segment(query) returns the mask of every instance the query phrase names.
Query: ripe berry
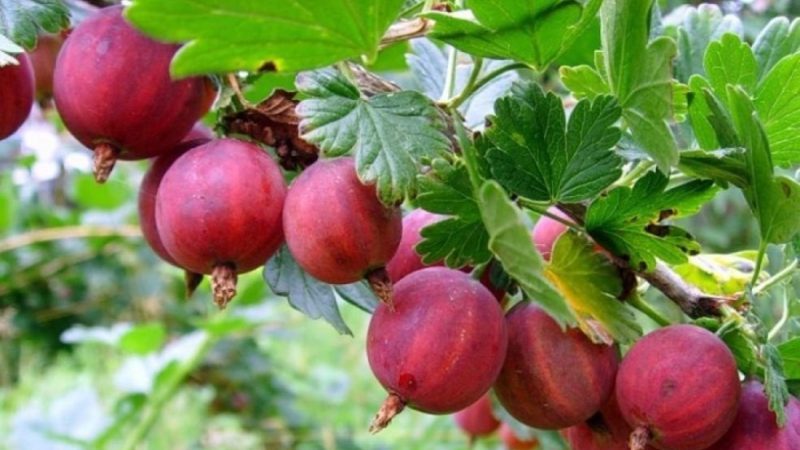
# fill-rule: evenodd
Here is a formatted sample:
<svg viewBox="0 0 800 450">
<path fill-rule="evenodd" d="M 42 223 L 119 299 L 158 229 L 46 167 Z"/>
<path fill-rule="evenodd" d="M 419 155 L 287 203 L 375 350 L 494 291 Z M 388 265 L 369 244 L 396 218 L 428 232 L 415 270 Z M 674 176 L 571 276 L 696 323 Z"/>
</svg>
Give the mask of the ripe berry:
<svg viewBox="0 0 800 450">
<path fill-rule="evenodd" d="M 417 244 L 422 240 L 421 234 L 421 230 L 427 226 L 444 219 L 446 217 L 437 214 L 431 213 L 421 209 L 416 209 L 407 214 L 402 221 L 402 237 L 395 253 L 387 264 L 386 269 L 392 282 L 396 283 L 405 276 L 413 272 L 429 266 L 443 266 L 443 261 L 438 261 L 428 265 L 424 264 L 416 249 Z"/>
<path fill-rule="evenodd" d="M 163 260 L 175 266 L 180 267 L 164 246 L 158 231 L 156 220 L 156 201 L 158 190 L 164 175 L 175 160 L 189 150 L 199 145 L 207 143 L 210 139 L 201 138 L 192 140 L 184 141 L 177 145 L 173 151 L 169 153 L 156 158 L 143 178 L 140 187 L 138 199 L 138 210 L 141 230 L 146 241 L 154 252 Z M 202 275 L 190 271 L 186 271 L 187 296 L 191 296 L 193 292 L 202 280 Z"/>
<path fill-rule="evenodd" d="M 261 266 L 275 253 L 282 242 L 281 216 L 286 190 L 284 179 L 276 163 L 260 148 L 252 144 L 232 139 L 220 139 L 195 147 L 177 158 L 163 176 L 156 198 L 156 221 L 160 238 L 166 251 L 179 265 L 193 272 L 212 275 L 215 302 L 223 308 L 235 294 L 236 274 L 250 271 Z"/>
<path fill-rule="evenodd" d="M 629 450 L 628 442 L 632 429 L 623 418 L 616 400 L 616 395 L 612 393 L 606 403 L 599 412 L 581 424 L 562 430 L 562 434 L 573 450 Z M 646 450 L 655 450 L 649 445 Z"/>
<path fill-rule="evenodd" d="M 376 292 L 382 300 L 389 301 L 391 294 L 391 283 L 384 268 L 398 247 L 402 230 L 400 209 L 393 207 L 386 207 L 379 201 L 374 185 L 365 185 L 358 179 L 352 158 L 347 157 L 317 161 L 300 174 L 293 182 L 287 195 L 283 218 L 283 225 L 289 250 L 301 268 L 320 281 L 333 284 L 352 283 L 367 277 Z"/>
<path fill-rule="evenodd" d="M 50 99 L 53 94 L 53 75 L 58 54 L 63 43 L 64 39 L 60 34 L 43 34 L 38 37 L 36 48 L 29 54 L 35 77 L 35 85 L 36 99 L 40 102 L 44 102 Z"/>
<path fill-rule="evenodd" d="M 421 411 L 436 414 L 447 414 L 461 410 L 479 400 L 489 389 L 499 373 L 507 345 L 507 334 L 502 311 L 498 303 L 487 289 L 464 273 L 447 268 L 433 267 L 413 272 L 395 285 L 394 296 L 395 311 L 384 304 L 379 305 L 370 322 L 367 338 L 367 355 L 372 372 L 390 394 L 371 425 L 371 431 L 380 431 L 407 405 Z"/>
<path fill-rule="evenodd" d="M 34 99 L 34 77 L 29 58 L 24 54 L 15 55 L 19 64 L 0 67 L 0 140 L 5 139 L 16 131 L 24 122 L 30 113 Z"/>
<path fill-rule="evenodd" d="M 536 438 L 524 439 L 520 438 L 508 424 L 502 423 L 500 430 L 500 436 L 507 450 L 534 450 L 538 445 L 538 441 Z"/>
<path fill-rule="evenodd" d="M 197 77 L 175 81 L 170 78 L 169 69 L 170 62 L 178 47 L 157 42 L 143 35 L 126 22 L 122 15 L 123 6 L 112 6 L 100 10 L 77 26 L 65 41 L 57 60 L 54 75 L 54 93 L 56 106 L 67 128 L 81 142 L 95 152 L 95 177 L 100 182 L 105 181 L 117 159 L 131 160 L 148 158 L 167 152 L 187 134 L 193 125 L 209 108 L 210 81 Z"/>
<path fill-rule="evenodd" d="M 466 408 L 459 411 L 454 414 L 454 419 L 457 426 L 469 436 L 471 442 L 480 437 L 490 435 L 499 428 L 500 422 L 496 417 L 493 411 L 491 398 L 489 394 L 485 394 L 476 402 Z"/>
<path fill-rule="evenodd" d="M 539 252 L 545 260 L 549 260 L 551 255 L 554 244 L 560 235 L 567 231 L 567 226 L 558 221 L 546 216 L 542 216 L 535 225 L 532 232 L 533 240 L 536 247 Z M 566 220 L 572 220 L 557 208 L 553 207 L 548 209 L 549 213 Z"/>
<path fill-rule="evenodd" d="M 709 331 L 693 325 L 672 325 L 650 333 L 635 344 L 623 359 L 616 381 L 616 394 L 622 416 L 634 430 L 630 442 L 631 450 L 642 450 L 648 443 L 662 450 L 705 450 L 724 435 L 735 418 L 741 390 L 735 361 L 732 354 L 722 341 Z"/>
<path fill-rule="evenodd" d="M 768 449 L 773 450 L 800 450 L 800 406 L 796 400 L 790 401 L 785 410 L 787 422 L 783 428 L 778 427 L 775 414 L 769 410 L 768 400 L 764 392 L 764 386 L 757 381 L 753 380 L 745 383 L 742 388 L 742 393 L 737 414 L 733 424 L 725 435 L 708 450 Z"/>
<path fill-rule="evenodd" d="M 592 343 L 579 329 L 564 330 L 542 309 L 530 302 L 523 302 L 511 309 L 506 317 L 509 333 L 509 345 L 502 370 L 495 385 L 495 391 L 500 402 L 512 416 L 528 426 L 544 429 L 557 429 L 579 424 L 595 414 L 607 400 L 612 391 L 617 367 L 617 355 L 614 347 Z"/>
</svg>

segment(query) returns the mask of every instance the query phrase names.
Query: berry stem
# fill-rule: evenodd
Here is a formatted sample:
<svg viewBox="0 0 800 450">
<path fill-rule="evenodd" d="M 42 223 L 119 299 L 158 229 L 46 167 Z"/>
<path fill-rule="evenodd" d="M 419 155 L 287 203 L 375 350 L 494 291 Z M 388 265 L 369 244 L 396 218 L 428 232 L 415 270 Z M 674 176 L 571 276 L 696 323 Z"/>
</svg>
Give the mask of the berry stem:
<svg viewBox="0 0 800 450">
<path fill-rule="evenodd" d="M 383 303 L 392 311 L 394 311 L 393 296 L 393 288 L 391 280 L 388 273 L 384 267 L 382 267 L 371 271 L 367 274 L 366 278 L 371 288 L 378 298 Z"/>
<path fill-rule="evenodd" d="M 95 180 L 99 183 L 105 183 L 114 167 L 119 153 L 119 150 L 109 143 L 101 143 L 94 147 L 93 170 Z"/>
<path fill-rule="evenodd" d="M 405 408 L 405 402 L 396 394 L 390 393 L 381 406 L 378 412 L 373 419 L 369 429 L 370 433 L 374 434 L 379 432 L 389 425 L 392 419 Z"/>
<path fill-rule="evenodd" d="M 221 309 L 224 309 L 231 300 L 236 294 L 237 274 L 235 268 L 232 264 L 218 264 L 213 268 L 212 275 L 212 291 L 215 304 Z"/>
<path fill-rule="evenodd" d="M 647 427 L 641 426 L 635 429 L 631 434 L 629 444 L 631 450 L 645 450 L 649 441 L 651 437 L 650 432 Z"/>
</svg>

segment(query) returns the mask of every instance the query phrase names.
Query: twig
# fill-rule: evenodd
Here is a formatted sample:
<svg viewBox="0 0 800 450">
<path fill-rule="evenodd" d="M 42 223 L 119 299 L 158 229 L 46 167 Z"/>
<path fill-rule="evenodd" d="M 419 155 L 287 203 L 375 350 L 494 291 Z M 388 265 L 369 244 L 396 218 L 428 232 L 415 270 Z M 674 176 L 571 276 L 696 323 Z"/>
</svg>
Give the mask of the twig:
<svg viewBox="0 0 800 450">
<path fill-rule="evenodd" d="M 122 225 L 113 227 L 109 226 L 85 225 L 72 226 L 40 229 L 12 236 L 4 240 L 0 240 L 0 254 L 9 251 L 39 243 L 53 241 L 80 238 L 109 237 L 115 237 L 140 238 L 142 235 L 140 227 L 132 225 Z"/>
<path fill-rule="evenodd" d="M 398 42 L 404 41 L 419 37 L 425 36 L 433 27 L 435 21 L 425 18 L 419 17 L 414 19 L 401 21 L 393 24 L 386 32 L 381 40 L 379 48 L 382 49 Z"/>
</svg>

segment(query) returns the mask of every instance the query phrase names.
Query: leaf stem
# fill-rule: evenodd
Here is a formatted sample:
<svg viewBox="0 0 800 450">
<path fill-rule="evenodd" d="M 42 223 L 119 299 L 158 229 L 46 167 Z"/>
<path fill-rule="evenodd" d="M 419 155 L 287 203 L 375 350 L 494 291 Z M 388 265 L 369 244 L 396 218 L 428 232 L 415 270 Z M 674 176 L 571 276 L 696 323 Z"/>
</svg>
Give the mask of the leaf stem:
<svg viewBox="0 0 800 450">
<path fill-rule="evenodd" d="M 800 259 L 795 258 L 790 264 L 774 275 L 763 282 L 755 286 L 752 291 L 753 295 L 758 295 L 766 291 L 775 285 L 791 277 L 800 264 Z"/>
<path fill-rule="evenodd" d="M 756 265 L 750 282 L 751 286 L 755 286 L 758 280 L 759 275 L 763 265 L 763 261 L 765 256 L 768 244 L 766 240 L 762 238 L 759 246 L 758 253 L 756 261 Z"/>
<path fill-rule="evenodd" d="M 453 47 L 449 47 L 448 62 L 447 69 L 445 75 L 445 81 L 440 98 L 440 102 L 446 103 L 452 96 L 455 88 L 457 69 L 458 50 Z"/>
<path fill-rule="evenodd" d="M 782 309 L 782 313 L 780 318 L 768 333 L 767 341 L 771 341 L 777 335 L 781 328 L 785 325 L 788 320 L 789 314 L 789 297 L 786 291 L 783 292 Z"/>
<path fill-rule="evenodd" d="M 185 379 L 200 363 L 216 342 L 218 338 L 212 333 L 206 332 L 203 340 L 193 355 L 187 360 L 178 366 L 180 368 L 163 381 L 164 385 L 155 391 L 145 404 L 141 420 L 127 436 L 120 450 L 135 450 L 138 445 L 146 436 L 160 415 L 164 407 L 174 396 Z"/>
<path fill-rule="evenodd" d="M 458 95 L 446 101 L 447 108 L 456 109 L 474 92 L 472 88 L 476 83 L 483 67 L 484 58 L 477 57 L 474 61 L 470 75 L 466 85 Z"/>
<path fill-rule="evenodd" d="M 661 326 L 667 326 L 672 323 L 664 317 L 661 313 L 656 310 L 648 303 L 643 300 L 638 293 L 633 294 L 625 301 L 629 304 L 641 312 Z"/>
<path fill-rule="evenodd" d="M 563 218 L 548 211 L 549 205 L 543 205 L 525 198 L 519 198 L 517 203 L 541 215 L 556 221 L 576 231 L 581 232 L 585 231 L 577 223 Z"/>
<path fill-rule="evenodd" d="M 466 86 L 464 90 L 456 97 L 444 102 L 446 107 L 452 108 L 456 108 L 459 106 L 471 96 L 482 88 L 487 84 L 504 73 L 514 70 L 525 69 L 533 70 L 530 66 L 524 63 L 512 63 L 501 67 L 500 67 L 486 74 L 473 84 Z"/>
<path fill-rule="evenodd" d="M 643 175 L 655 165 L 655 163 L 651 161 L 646 161 L 644 160 L 637 163 L 625 174 L 618 180 L 612 186 L 629 186 L 633 185 L 636 180 Z"/>
</svg>

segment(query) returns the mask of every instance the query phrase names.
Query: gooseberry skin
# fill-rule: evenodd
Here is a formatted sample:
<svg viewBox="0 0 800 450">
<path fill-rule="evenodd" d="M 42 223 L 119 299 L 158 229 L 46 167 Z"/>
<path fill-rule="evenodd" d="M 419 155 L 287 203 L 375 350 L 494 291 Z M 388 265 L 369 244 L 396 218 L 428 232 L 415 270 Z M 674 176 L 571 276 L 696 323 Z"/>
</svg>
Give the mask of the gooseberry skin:
<svg viewBox="0 0 800 450">
<path fill-rule="evenodd" d="M 520 302 L 509 311 L 506 318 L 509 334 L 509 344 L 503 367 L 494 388 L 499 401 L 514 418 L 531 427 L 545 429 L 560 429 L 581 423 L 596 413 L 607 400 L 612 392 L 618 361 L 614 346 L 594 344 L 578 328 L 565 331 L 543 310 L 531 302 Z"/>
<path fill-rule="evenodd" d="M 567 226 L 558 221 L 546 216 L 541 216 L 534 226 L 532 233 L 533 240 L 536 248 L 546 261 L 550 260 L 553 247 L 558 238 L 567 230 Z M 566 220 L 572 220 L 557 208 L 553 207 L 548 209 L 549 213 Z"/>
<path fill-rule="evenodd" d="M 635 343 L 621 363 L 616 382 L 616 394 L 620 410 L 627 423 L 634 429 L 634 434 L 640 434 L 648 438 L 647 443 L 661 450 L 700 450 L 708 448 L 723 436 L 735 418 L 741 391 L 734 357 L 724 343 L 712 333 L 698 326 L 681 324 L 668 326 L 652 332 Z"/>
<path fill-rule="evenodd" d="M 19 129 L 29 115 L 34 101 L 34 76 L 29 58 L 26 54 L 13 55 L 19 63 L 0 67 L 0 140 L 7 138 Z"/>
<path fill-rule="evenodd" d="M 60 34 L 43 34 L 38 37 L 36 48 L 30 52 L 30 58 L 35 77 L 35 85 L 36 99 L 40 101 L 46 100 L 52 97 L 53 93 L 53 75 L 58 54 L 63 43 L 64 39 Z"/>
<path fill-rule="evenodd" d="M 281 215 L 286 193 L 286 186 L 281 172 L 277 165 L 261 148 L 249 143 L 233 139 L 218 139 L 193 148 L 177 158 L 163 176 L 156 198 L 156 220 L 159 235 L 167 252 L 182 267 L 196 273 L 211 274 L 217 265 L 232 265 L 237 273 L 244 273 L 262 266 L 278 249 L 282 242 Z"/>
<path fill-rule="evenodd" d="M 163 260 L 175 266 L 179 266 L 164 246 L 160 237 L 156 220 L 156 199 L 159 187 L 164 175 L 175 160 L 189 150 L 210 141 L 207 137 L 180 142 L 172 152 L 155 159 L 143 178 L 140 186 L 138 200 L 138 210 L 142 234 L 152 250 Z"/>
<path fill-rule="evenodd" d="M 375 270 L 383 269 L 397 249 L 402 234 L 401 213 L 398 207 L 385 207 L 378 199 L 374 185 L 363 185 L 357 176 L 353 159 L 349 157 L 319 160 L 302 172 L 291 184 L 286 200 L 283 216 L 283 225 L 289 250 L 300 267 L 318 280 L 332 284 L 344 284 L 359 281 Z"/>
<path fill-rule="evenodd" d="M 488 391 L 499 373 L 507 347 L 507 333 L 502 310 L 490 292 L 478 282 L 460 271 L 434 266 L 414 272 L 405 277 L 394 286 L 394 311 L 384 304 L 379 305 L 372 317 L 367 334 L 367 354 L 370 366 L 377 379 L 389 393 L 398 397 L 405 404 L 420 411 L 436 414 L 448 414 L 464 409 L 478 400 Z"/>
<path fill-rule="evenodd" d="M 207 111 L 209 104 L 208 93 L 210 81 L 201 77 L 172 80 L 169 73 L 170 62 L 179 46 L 160 43 L 142 34 L 125 21 L 122 15 L 123 6 L 112 6 L 101 9 L 77 26 L 65 41 L 58 56 L 54 76 L 54 94 L 56 107 L 69 131 L 85 146 L 95 150 L 101 144 L 113 147 L 116 158 L 133 160 L 151 157 L 168 151 L 188 133 L 194 124 Z"/>
<path fill-rule="evenodd" d="M 787 420 L 786 425 L 782 428 L 778 427 L 775 414 L 769 410 L 768 399 L 764 392 L 764 387 L 759 381 L 751 380 L 742 385 L 742 393 L 736 417 L 728 432 L 708 450 L 736 450 L 743 449 L 800 450 L 800 407 L 795 399 L 789 402 L 785 409 Z"/>
<path fill-rule="evenodd" d="M 500 426 L 500 422 L 494 414 L 490 394 L 485 394 L 476 402 L 454 414 L 454 420 L 458 427 L 468 435 L 472 439 L 489 435 L 496 431 Z"/>
<path fill-rule="evenodd" d="M 629 439 L 632 429 L 623 418 L 616 400 L 616 396 L 613 392 L 606 403 L 597 414 L 593 416 L 584 423 L 562 430 L 562 435 L 573 450 L 629 450 Z M 645 450 L 655 450 L 652 446 L 647 446 Z"/>
<path fill-rule="evenodd" d="M 420 209 L 415 209 L 402 218 L 402 235 L 397 249 L 395 253 L 387 264 L 386 269 L 392 282 L 395 283 L 407 275 L 415 271 L 428 267 L 444 265 L 443 261 L 438 261 L 428 265 L 423 263 L 421 257 L 415 250 L 418 243 L 422 241 L 421 230 L 427 226 L 445 219 L 445 216 L 433 213 Z"/>
</svg>

